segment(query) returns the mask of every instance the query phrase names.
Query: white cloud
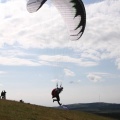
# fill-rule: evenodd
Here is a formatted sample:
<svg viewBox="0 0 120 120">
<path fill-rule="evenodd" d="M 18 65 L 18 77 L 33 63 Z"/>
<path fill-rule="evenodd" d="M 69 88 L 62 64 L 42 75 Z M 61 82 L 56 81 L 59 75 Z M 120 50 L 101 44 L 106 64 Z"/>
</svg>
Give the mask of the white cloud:
<svg viewBox="0 0 120 120">
<path fill-rule="evenodd" d="M 87 14 L 87 24 L 85 34 L 83 37 L 84 37 L 84 41 L 82 42 L 83 46 L 82 56 L 83 58 L 85 57 L 90 58 L 94 60 L 98 61 L 106 59 L 110 59 L 115 58 L 113 59 L 120 58 L 120 46 L 119 48 L 120 40 L 119 42 L 120 34 L 119 35 L 120 28 L 120 24 L 119 26 L 120 18 L 120 7 L 119 9 L 120 4 L 120 0 L 115 1 L 113 0 L 106 0 L 99 3 L 93 4 L 86 6 Z M 119 62 L 115 63 L 119 66 Z"/>
<path fill-rule="evenodd" d="M 118 67 L 119 70 L 120 68 L 120 58 L 117 58 L 116 61 L 116 63 Z"/>
<path fill-rule="evenodd" d="M 74 63 L 83 66 L 91 66 L 98 65 L 100 60 L 109 59 L 115 59 L 115 63 L 118 67 L 119 70 L 120 68 L 120 46 L 119 48 L 120 40 L 119 41 L 120 35 L 119 33 L 120 29 L 120 6 L 120 0 L 106 0 L 96 3 L 88 5 L 86 5 L 87 21 L 85 32 L 82 37 L 79 41 L 69 41 L 69 36 L 68 31 L 62 18 L 57 10 L 53 5 L 49 6 L 50 5 L 46 4 L 37 12 L 31 14 L 27 12 L 26 5 L 26 0 L 11 0 L 4 3 L 5 4 L 0 4 L 0 12 L 1 10 L 0 19 L 0 48 L 4 48 L 5 43 L 6 44 L 11 46 L 16 44 L 17 43 L 22 49 L 37 48 L 43 49 L 46 48 L 62 48 L 66 47 L 69 48 L 73 48 L 77 53 L 81 53 L 80 56 L 82 58 L 75 58 L 68 56 L 64 56 L 62 60 L 61 61 L 59 56 L 49 57 L 47 57 L 52 59 L 51 62 L 53 62 L 58 59 L 60 63 L 61 62 L 66 62 L 66 60 L 71 63 Z M 39 64 L 37 63 L 30 63 L 33 64 Z M 44 59 L 46 58 L 41 58 Z M 47 64 L 49 63 L 44 63 Z"/>
<path fill-rule="evenodd" d="M 31 61 L 33 60 L 22 59 L 22 58 L 8 57 L 0 57 L 0 65 L 4 65 L 15 66 L 22 66 L 20 65 L 27 66 L 38 66 L 41 64 Z"/>
<path fill-rule="evenodd" d="M 0 76 L 2 74 L 6 74 L 8 72 L 4 71 L 0 71 Z"/>
<path fill-rule="evenodd" d="M 120 28 L 120 23 L 119 25 L 120 19 L 120 0 L 115 1 L 113 0 L 104 0 L 104 1 L 97 3 L 91 4 L 86 6 L 87 19 L 87 23 L 86 27 L 85 32 L 80 40 L 78 41 L 76 46 L 75 47 L 82 58 L 94 60 L 94 61 L 99 62 L 102 60 L 109 59 L 114 59 L 115 61 L 115 63 L 120 69 L 119 65 L 120 61 L 118 60 L 120 57 L 120 48 L 119 46 L 120 42 L 119 37 L 120 39 L 120 32 L 119 34 Z"/>
<path fill-rule="evenodd" d="M 119 79 L 120 77 L 120 75 L 118 74 L 109 73 L 101 72 L 90 72 L 92 73 L 88 73 L 87 76 L 88 79 L 94 82 L 97 82 L 102 81 L 102 82 L 108 79 L 117 79 L 115 78 Z"/>
<path fill-rule="evenodd" d="M 52 62 L 54 62 L 54 65 L 60 63 L 61 62 L 72 63 L 82 66 L 95 66 L 98 64 L 96 62 L 84 60 L 80 58 L 74 58 L 69 56 L 59 55 L 52 55 L 54 56 L 50 55 L 43 55 L 39 56 L 39 59 L 43 61 Z"/>
<path fill-rule="evenodd" d="M 71 77 L 75 76 L 75 73 L 72 71 L 68 69 L 64 69 L 64 72 L 66 76 L 70 76 Z"/>
<path fill-rule="evenodd" d="M 1 14 L 0 18 L 2 19 L 0 21 L 1 25 L 0 29 L 1 37 L 0 46 L 2 47 L 4 44 L 5 43 L 12 45 L 17 41 L 23 48 L 52 48 L 60 46 L 63 47 L 63 46 L 59 45 L 64 43 L 66 42 L 62 40 L 65 39 L 66 34 L 64 34 L 67 30 L 63 28 L 65 28 L 65 24 L 62 18 L 58 12 L 55 7 L 45 4 L 38 12 L 32 14 L 27 12 L 26 6 L 26 2 L 24 0 L 18 1 L 13 0 L 15 1 L 10 1 L 2 5 L 0 11 L 4 11 L 4 14 Z M 9 30 L 8 28 L 9 25 Z M 59 38 L 57 37 L 60 36 Z"/>
<path fill-rule="evenodd" d="M 52 82 L 59 83 L 60 82 L 61 84 L 62 80 L 57 79 L 53 79 L 53 80 L 50 81 Z"/>
<path fill-rule="evenodd" d="M 91 72 L 94 74 L 104 76 L 110 76 L 110 73 L 102 72 Z"/>
<path fill-rule="evenodd" d="M 76 82 L 75 80 L 73 81 L 68 82 L 71 84 L 78 84 L 82 81 L 81 80 L 77 80 Z"/>
<path fill-rule="evenodd" d="M 89 73 L 87 76 L 87 78 L 93 82 L 96 82 L 101 81 L 102 77 L 93 73 Z"/>
<path fill-rule="evenodd" d="M 21 57 L 34 56 L 32 53 L 29 54 L 21 50 L 13 49 L 8 49 L 6 50 L 5 48 L 4 50 L 0 50 L 0 55 L 4 57 L 14 57 L 18 56 Z"/>
</svg>

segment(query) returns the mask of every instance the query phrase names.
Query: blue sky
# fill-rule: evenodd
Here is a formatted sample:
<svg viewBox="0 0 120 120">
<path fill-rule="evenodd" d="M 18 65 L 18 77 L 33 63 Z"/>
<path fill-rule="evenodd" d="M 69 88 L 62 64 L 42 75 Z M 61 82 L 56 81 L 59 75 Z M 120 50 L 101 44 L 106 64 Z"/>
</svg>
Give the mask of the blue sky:
<svg viewBox="0 0 120 120">
<path fill-rule="evenodd" d="M 120 42 L 119 37 L 120 39 L 120 11 L 120 0 L 107 0 L 101 1 L 92 0 L 90 1 L 84 0 L 86 10 L 87 18 L 87 22 L 85 31 L 83 35 L 79 41 L 71 41 L 69 38 L 69 32 L 64 21 L 54 5 L 49 0 L 42 8 L 42 9 L 35 13 L 28 13 L 26 6 L 26 0 L 1 0 L 0 3 L 0 67 L 0 91 L 6 90 L 7 94 L 7 99 L 19 101 L 21 99 L 24 101 L 29 103 L 47 106 L 56 106 L 59 104 L 55 103 L 53 104 L 51 97 L 51 92 L 54 87 L 56 87 L 56 82 L 63 85 L 64 89 L 60 95 L 62 104 L 66 104 L 79 103 L 96 102 L 100 101 L 103 102 L 120 103 L 120 94 L 119 96 L 120 88 L 120 48 L 119 46 Z"/>
<path fill-rule="evenodd" d="M 103 0 L 84 0 L 82 1 L 86 4 L 90 4 L 102 1 Z"/>
</svg>

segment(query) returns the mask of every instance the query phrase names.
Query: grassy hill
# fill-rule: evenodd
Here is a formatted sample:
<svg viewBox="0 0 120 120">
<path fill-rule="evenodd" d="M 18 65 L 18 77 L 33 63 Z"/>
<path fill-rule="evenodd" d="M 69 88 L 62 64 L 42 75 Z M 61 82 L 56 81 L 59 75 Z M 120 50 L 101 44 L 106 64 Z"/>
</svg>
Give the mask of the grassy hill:
<svg viewBox="0 0 120 120">
<path fill-rule="evenodd" d="M 0 100 L 0 120 L 113 120 L 109 118 L 106 118 L 95 115 L 84 112 L 76 111 L 64 110 L 53 108 L 46 107 L 34 105 L 12 101 L 6 100 Z"/>
</svg>

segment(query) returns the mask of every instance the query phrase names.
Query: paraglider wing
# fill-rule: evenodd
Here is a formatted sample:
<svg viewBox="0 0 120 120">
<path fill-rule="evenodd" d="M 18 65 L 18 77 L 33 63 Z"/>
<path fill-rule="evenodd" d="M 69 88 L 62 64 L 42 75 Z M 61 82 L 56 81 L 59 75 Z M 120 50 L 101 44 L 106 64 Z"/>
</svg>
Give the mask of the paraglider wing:
<svg viewBox="0 0 120 120">
<path fill-rule="evenodd" d="M 86 23 L 86 13 L 84 5 L 82 1 L 80 0 L 52 0 L 52 1 L 54 4 L 58 9 L 65 21 L 69 30 L 71 38 L 71 40 L 78 40 L 82 35 L 85 29 Z"/>
<path fill-rule="evenodd" d="M 70 36 L 71 36 L 71 40 L 77 40 L 81 37 L 84 32 L 86 24 L 86 13 L 84 5 L 82 1 L 80 0 L 51 0 L 52 2 L 56 7 L 61 14 L 65 22 L 66 23 L 69 30 Z M 35 12 L 41 8 L 42 6 L 47 0 L 29 0 L 27 4 L 27 10 L 30 12 Z"/>
<path fill-rule="evenodd" d="M 38 11 L 47 0 L 29 0 L 27 3 L 27 8 L 28 12 L 32 13 Z"/>
</svg>

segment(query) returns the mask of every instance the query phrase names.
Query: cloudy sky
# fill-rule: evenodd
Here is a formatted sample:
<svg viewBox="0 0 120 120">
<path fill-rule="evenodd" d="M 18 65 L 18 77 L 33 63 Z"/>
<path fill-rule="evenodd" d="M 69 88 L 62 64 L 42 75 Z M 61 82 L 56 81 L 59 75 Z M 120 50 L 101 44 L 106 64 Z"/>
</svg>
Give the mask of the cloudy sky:
<svg viewBox="0 0 120 120">
<path fill-rule="evenodd" d="M 55 103 L 53 104 L 51 97 L 51 92 L 54 87 L 56 87 L 56 82 L 63 85 L 64 90 L 61 94 L 61 102 L 64 104 L 80 103 L 95 102 L 105 102 L 120 103 L 120 35 L 120 0 L 88 0 L 83 0 L 86 10 L 87 18 L 85 31 L 82 37 L 77 41 L 71 41 L 69 38 L 69 31 L 62 17 L 56 8 L 50 0 L 36 13 L 28 13 L 26 6 L 26 0 L 0 0 L 0 91 L 6 90 L 7 94 L 7 99 L 19 101 L 21 99 L 29 103 L 47 106 L 56 106 L 59 104 Z"/>
</svg>

